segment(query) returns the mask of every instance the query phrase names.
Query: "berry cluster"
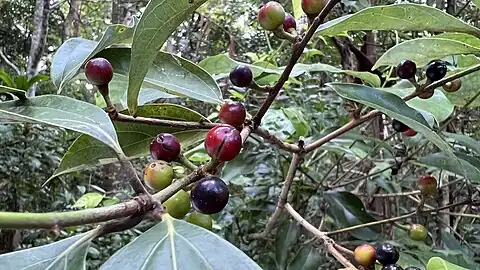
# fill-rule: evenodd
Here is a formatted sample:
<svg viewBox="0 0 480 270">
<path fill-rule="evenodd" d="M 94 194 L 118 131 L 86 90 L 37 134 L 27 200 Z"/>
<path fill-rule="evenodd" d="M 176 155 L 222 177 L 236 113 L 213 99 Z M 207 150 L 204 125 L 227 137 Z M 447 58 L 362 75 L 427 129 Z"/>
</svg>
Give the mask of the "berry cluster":
<svg viewBox="0 0 480 270">
<path fill-rule="evenodd" d="M 354 252 L 354 258 L 357 263 L 362 266 L 366 269 L 374 265 L 375 261 L 379 261 L 378 262 L 383 265 L 382 270 L 405 270 L 399 265 L 397 263 L 400 257 L 399 253 L 396 248 L 392 245 L 388 243 L 382 243 L 374 247 L 368 244 L 364 244 L 357 246 Z M 411 266 L 405 269 L 406 270 L 419 270 L 419 268 Z"/>
</svg>

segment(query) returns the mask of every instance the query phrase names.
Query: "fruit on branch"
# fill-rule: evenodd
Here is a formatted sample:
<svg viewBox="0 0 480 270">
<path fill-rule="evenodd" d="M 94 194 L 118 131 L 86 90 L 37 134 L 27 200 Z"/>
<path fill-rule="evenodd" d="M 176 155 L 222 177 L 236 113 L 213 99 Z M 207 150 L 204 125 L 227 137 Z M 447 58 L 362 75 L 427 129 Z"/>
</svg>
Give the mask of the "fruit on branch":
<svg viewBox="0 0 480 270">
<path fill-rule="evenodd" d="M 188 215 L 187 214 L 186 221 L 188 222 L 204 228 L 204 229 L 211 230 L 212 230 L 213 224 L 213 223 L 212 219 L 210 215 L 203 214 L 198 212 L 193 212 Z"/>
<path fill-rule="evenodd" d="M 112 80 L 113 76 L 113 68 L 111 64 L 107 59 L 103 58 L 93 58 L 86 63 L 85 68 L 85 74 L 87 79 L 91 84 L 99 86 L 108 85 L 111 80 Z"/>
<path fill-rule="evenodd" d="M 207 134 L 205 140 L 205 148 L 208 154 L 213 158 L 222 161 L 229 161 L 234 159 L 240 152 L 242 145 L 242 139 L 240 133 L 237 129 L 230 125 L 223 124 L 212 128 Z"/>
<path fill-rule="evenodd" d="M 409 128 L 408 126 L 399 121 L 395 119 L 393 119 L 392 122 L 392 127 L 395 131 L 400 132 L 404 132 L 408 130 Z"/>
<path fill-rule="evenodd" d="M 402 79 L 409 79 L 414 78 L 415 75 L 417 70 L 416 65 L 413 61 L 409 60 L 402 60 L 398 65 L 396 71 L 397 76 Z"/>
<path fill-rule="evenodd" d="M 355 250 L 354 251 L 354 258 L 356 262 L 360 265 L 364 266 L 366 268 L 369 266 L 374 264 L 376 259 L 376 251 L 374 247 L 368 244 L 363 244 L 358 246 L 357 246 Z"/>
<path fill-rule="evenodd" d="M 390 265 L 386 265 L 382 267 L 382 270 L 403 270 L 403 268 L 397 264 L 388 264 Z"/>
<path fill-rule="evenodd" d="M 430 175 L 423 175 L 425 176 L 421 176 L 417 182 L 417 186 L 423 196 L 428 197 L 432 197 L 436 195 L 437 193 L 437 182 L 436 178 Z"/>
<path fill-rule="evenodd" d="M 229 103 L 227 101 L 221 108 L 219 114 L 219 118 L 222 123 L 231 125 L 235 127 L 241 127 L 244 122 L 246 118 L 246 112 L 245 108 L 242 103 L 237 102 L 233 102 Z"/>
<path fill-rule="evenodd" d="M 169 133 L 160 133 L 153 139 L 150 145 L 150 152 L 153 158 L 159 160 L 163 160 L 168 162 L 176 160 L 179 156 L 181 151 L 181 147 L 179 142 L 177 138 L 173 135 Z"/>
<path fill-rule="evenodd" d="M 236 67 L 230 72 L 229 77 L 232 84 L 238 87 L 247 87 L 251 83 L 253 79 L 253 75 L 251 70 L 248 66 L 244 65 L 239 65 Z"/>
<path fill-rule="evenodd" d="M 310 17 L 318 15 L 323 9 L 324 8 L 326 4 L 326 0 L 302 0 L 301 2 L 302 10 Z"/>
<path fill-rule="evenodd" d="M 425 227 L 421 224 L 414 224 L 410 226 L 409 231 L 409 235 L 412 240 L 419 241 L 424 241 L 427 239 L 427 235 L 428 233 Z"/>
<path fill-rule="evenodd" d="M 229 198 L 229 190 L 227 185 L 219 178 L 214 176 L 210 176 L 202 179 L 195 185 L 191 191 L 190 197 L 194 208 L 199 212 L 205 214 L 214 214 L 219 212 L 227 205 Z"/>
<path fill-rule="evenodd" d="M 187 192 L 183 190 L 179 190 L 179 191 L 162 204 L 165 207 L 168 214 L 177 219 L 182 219 L 187 214 L 190 209 L 190 200 L 189 196 Z"/>
<path fill-rule="evenodd" d="M 417 135 L 417 132 L 414 130 L 410 128 L 409 129 L 405 131 L 402 133 L 403 135 L 408 137 L 412 137 Z"/>
<path fill-rule="evenodd" d="M 167 162 L 160 160 L 158 160 L 151 163 L 145 168 L 144 173 L 144 181 L 146 185 L 155 190 L 159 191 L 171 184 L 174 177 L 174 172 L 173 167 L 169 166 Z"/>
<path fill-rule="evenodd" d="M 290 29 L 296 29 L 296 21 L 294 17 L 289 13 L 285 13 L 285 18 L 283 22 L 283 29 L 288 32 L 289 32 Z"/>
<path fill-rule="evenodd" d="M 442 86 L 445 91 L 448 92 L 454 92 L 458 91 L 461 87 L 462 83 L 460 78 L 458 78 L 454 80 L 446 83 Z"/>
<path fill-rule="evenodd" d="M 388 243 L 382 243 L 376 247 L 376 258 L 381 264 L 385 266 L 387 265 L 394 264 L 398 261 L 399 257 L 399 253 L 398 252 L 394 246 Z"/>
<path fill-rule="evenodd" d="M 408 267 L 404 270 L 422 270 L 418 267 L 412 266 Z"/>
<path fill-rule="evenodd" d="M 434 60 L 429 63 L 426 68 L 426 77 L 431 81 L 437 81 L 445 77 L 445 76 L 447 72 L 447 67 L 445 62 L 441 60 Z"/>
<path fill-rule="evenodd" d="M 434 89 L 427 89 L 429 90 L 424 90 L 419 93 L 418 96 L 419 98 L 423 99 L 427 99 L 431 98 L 434 94 Z"/>
<path fill-rule="evenodd" d="M 270 1 L 263 6 L 259 11 L 258 16 L 258 20 L 260 24 L 263 29 L 271 31 L 283 24 L 285 17 L 285 11 L 283 7 L 280 3 L 274 1 Z"/>
</svg>

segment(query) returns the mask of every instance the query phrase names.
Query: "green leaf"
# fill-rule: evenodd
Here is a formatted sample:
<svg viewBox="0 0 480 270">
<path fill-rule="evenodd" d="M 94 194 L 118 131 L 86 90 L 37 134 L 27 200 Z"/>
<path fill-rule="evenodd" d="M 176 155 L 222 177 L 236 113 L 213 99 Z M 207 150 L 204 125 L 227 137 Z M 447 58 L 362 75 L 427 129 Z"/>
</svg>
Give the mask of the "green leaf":
<svg viewBox="0 0 480 270">
<path fill-rule="evenodd" d="M 480 0 L 475 0 L 473 2 L 475 5 L 476 6 L 478 7 L 476 8 L 480 7 Z"/>
<path fill-rule="evenodd" d="M 292 0 L 293 15 L 295 19 L 298 19 L 304 14 L 301 5 L 301 0 Z"/>
<path fill-rule="evenodd" d="M 342 83 L 329 83 L 328 86 L 332 88 L 341 96 L 347 99 L 355 101 L 372 107 L 391 117 L 400 121 L 423 135 L 443 151 L 453 155 L 453 151 L 449 144 L 442 139 L 438 134 L 431 130 L 427 122 L 420 112 L 410 107 L 399 97 L 393 94 L 376 89 L 361 85 Z"/>
<path fill-rule="evenodd" d="M 348 227 L 361 224 L 375 221 L 375 219 L 367 213 L 361 200 L 353 194 L 348 192 L 326 192 L 324 195 L 325 199 L 329 205 L 328 210 L 329 215 L 333 217 L 336 224 L 342 227 Z M 378 236 L 378 226 L 372 226 L 358 229 L 350 232 L 355 238 L 363 240 L 375 240 Z"/>
<path fill-rule="evenodd" d="M 457 160 L 453 159 L 445 153 L 439 152 L 422 157 L 418 159 L 419 163 L 424 165 L 431 166 L 454 173 L 461 175 L 472 181 L 476 182 L 480 182 L 480 170 L 478 169 L 480 166 L 480 161 L 472 157 L 467 156 L 461 153 L 456 153 Z M 458 162 L 462 165 L 460 167 Z"/>
<path fill-rule="evenodd" d="M 464 268 L 451 263 L 439 257 L 432 257 L 428 262 L 427 266 L 427 270 L 469 270 L 466 268 Z"/>
<path fill-rule="evenodd" d="M 307 120 L 304 115 L 302 111 L 297 108 L 282 108 L 283 112 L 293 125 L 294 126 L 297 137 L 306 136 L 308 135 L 308 128 L 309 126 Z"/>
<path fill-rule="evenodd" d="M 436 38 L 449 39 L 459 41 L 466 44 L 470 45 L 474 47 L 480 48 L 480 40 L 478 37 L 463 33 L 443 33 L 441 34 L 433 36 Z"/>
<path fill-rule="evenodd" d="M 408 59 L 415 62 L 418 68 L 427 64 L 432 60 L 445 57 L 450 55 L 473 54 L 480 52 L 480 48 L 458 41 L 449 39 L 439 38 L 419 38 L 417 39 L 409 40 L 392 47 L 379 58 L 372 69 L 375 69 L 381 66 L 396 66 L 401 60 Z"/>
<path fill-rule="evenodd" d="M 15 87 L 12 76 L 5 72 L 3 68 L 1 69 L 0 70 L 0 81 L 1 83 L 3 80 L 3 84 L 6 84 L 4 85 L 12 88 Z"/>
<path fill-rule="evenodd" d="M 107 261 L 100 269 L 105 270 L 113 269 L 118 270 L 124 269 L 133 270 L 139 269 L 146 270 L 158 269 L 160 265 L 162 269 L 176 269 L 180 270 L 203 269 L 216 269 L 221 270 L 234 268 L 243 270 L 256 269 L 261 269 L 258 265 L 240 250 L 225 240 L 213 233 L 200 227 L 181 220 L 177 220 L 167 215 L 163 215 L 163 221 L 147 231 L 109 258 Z"/>
<path fill-rule="evenodd" d="M 177 28 L 181 23 L 187 19 L 189 15 L 207 0 L 151 0 L 148 3 L 135 30 L 132 46 L 132 59 L 129 70 L 128 95 L 127 104 L 130 112 L 135 115 L 137 109 L 138 95 L 143 81 L 151 65 L 154 64 L 155 57 L 160 50 L 167 39 Z M 209 99 L 204 101 L 214 103 L 220 103 L 221 100 L 215 96 L 214 97 L 208 96 Z M 177 75 L 183 77 L 183 73 Z"/>
<path fill-rule="evenodd" d="M 75 202 L 75 204 L 71 207 L 76 208 L 94 208 L 98 206 L 102 201 L 104 197 L 105 196 L 101 194 L 96 192 L 91 192 L 85 194 Z"/>
<path fill-rule="evenodd" d="M 479 142 L 471 137 L 466 135 L 451 133 L 444 132 L 443 134 L 448 138 L 454 139 L 456 143 L 464 146 L 472 150 L 478 155 L 480 156 L 480 142 Z"/>
<path fill-rule="evenodd" d="M 69 269 L 74 270 L 82 270 L 86 269 L 85 259 L 90 242 L 88 241 L 78 246 L 72 246 L 84 235 L 78 235 L 54 243 L 38 247 L 13 252 L 0 255 L 0 263 L 2 269 L 9 270 L 25 269 L 40 270 L 40 269 L 57 270 Z"/>
<path fill-rule="evenodd" d="M 120 154 L 122 153 L 113 124 L 107 114 L 101 109 L 94 105 L 67 97 L 54 95 L 44 95 L 25 100 L 20 100 L 0 103 L 0 122 L 6 121 L 13 122 L 33 122 L 47 124 L 71 130 L 85 134 L 98 140 Z"/>
<path fill-rule="evenodd" d="M 215 81 L 207 72 L 193 63 L 187 60 L 169 53 L 159 52 L 153 60 L 153 65 L 149 68 L 142 84 L 142 90 L 148 90 L 143 94 L 150 94 L 152 90 L 157 90 L 169 94 L 157 95 L 154 98 L 170 98 L 176 96 L 185 96 L 202 101 L 221 104 L 222 102 L 222 93 Z M 129 65 L 131 62 L 131 50 L 127 48 L 116 48 L 103 51 L 97 55 L 107 59 L 111 62 L 116 75 L 115 80 L 119 87 L 112 90 L 122 97 L 125 93 L 125 85 L 128 80 Z M 138 97 L 144 102 L 146 97 Z"/>
<path fill-rule="evenodd" d="M 319 269 L 319 268 L 322 263 L 322 257 L 318 251 L 311 245 L 306 245 L 301 248 L 287 268 L 287 270 L 315 270 Z"/>
<path fill-rule="evenodd" d="M 103 206 L 108 206 L 115 205 L 121 202 L 121 200 L 119 198 L 115 197 L 110 198 L 104 197 L 101 203 L 102 203 Z"/>
<path fill-rule="evenodd" d="M 275 239 L 275 255 L 277 266 L 281 269 L 285 269 L 287 262 L 289 251 L 296 242 L 298 237 L 300 233 L 300 229 L 299 225 L 292 222 L 287 222 L 278 228 Z"/>
<path fill-rule="evenodd" d="M 384 6 L 377 6 L 364 9 L 354 14 L 341 17 L 330 21 L 320 26 L 317 30 L 316 34 L 321 35 L 336 35 L 341 34 L 347 31 L 372 30 L 388 30 L 411 31 L 453 32 L 459 32 L 475 34 L 480 34 L 480 30 L 440 10 L 436 8 L 423 5 L 406 3 L 398 4 Z"/>
<path fill-rule="evenodd" d="M 74 78 L 78 73 L 81 67 L 91 58 L 99 52 L 112 45 L 121 45 L 130 44 L 131 42 L 137 19 L 134 19 L 134 23 L 132 27 L 117 24 L 108 26 L 99 42 L 81 38 L 73 38 L 68 40 L 62 44 L 53 57 L 51 68 L 51 77 L 53 84 L 59 88 L 59 92 L 63 89 L 64 85 Z"/>
<path fill-rule="evenodd" d="M 475 72 L 461 78 L 462 84 L 461 88 L 456 92 L 452 93 L 444 92 L 451 102 L 457 106 L 462 107 L 468 103 L 478 92 L 478 85 L 480 85 L 480 72 Z M 457 58 L 457 62 L 458 68 L 446 75 L 452 75 L 475 65 L 480 64 L 480 59 L 473 55 L 459 55 Z M 471 108 L 480 106 L 480 98 L 476 97 L 474 101 L 470 103 L 468 107 Z M 441 87 L 436 89 L 442 89 Z"/>
<path fill-rule="evenodd" d="M 132 158 L 149 155 L 149 145 L 153 138 L 159 133 L 166 132 L 174 134 L 179 140 L 183 148 L 187 148 L 204 138 L 205 131 L 201 130 L 186 130 L 178 128 L 127 122 L 114 122 L 120 145 L 127 156 Z M 82 135 L 73 143 L 63 157 L 58 169 L 54 173 L 49 180 L 60 175 L 97 166 L 116 162 L 115 153 L 110 150 L 99 142 L 95 140 L 90 136 Z M 138 107 L 138 116 L 155 118 L 167 120 L 190 121 L 195 122 L 204 121 L 208 121 L 205 117 L 185 107 L 172 104 L 152 104 Z M 121 113 L 128 113 L 126 110 Z"/>
<path fill-rule="evenodd" d="M 11 88 L 6 86 L 0 85 L 0 93 L 10 93 L 16 96 L 21 99 L 26 99 L 26 91 L 14 88 Z"/>
</svg>

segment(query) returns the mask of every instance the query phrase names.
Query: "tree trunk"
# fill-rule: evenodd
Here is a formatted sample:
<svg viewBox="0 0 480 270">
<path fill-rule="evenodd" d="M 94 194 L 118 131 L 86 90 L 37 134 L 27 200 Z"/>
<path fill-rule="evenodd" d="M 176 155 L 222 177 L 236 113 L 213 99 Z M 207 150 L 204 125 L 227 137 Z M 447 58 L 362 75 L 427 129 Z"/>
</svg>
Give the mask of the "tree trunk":
<svg viewBox="0 0 480 270">
<path fill-rule="evenodd" d="M 48 28 L 49 6 L 49 0 L 36 0 L 34 16 L 33 17 L 33 24 L 34 28 L 31 37 L 31 44 L 28 63 L 27 68 L 27 74 L 29 78 L 35 76 L 38 72 L 38 65 L 40 61 L 43 54 Z M 35 92 L 36 88 L 32 86 L 32 88 L 28 90 L 28 96 L 35 96 Z"/>
<path fill-rule="evenodd" d="M 82 0 L 71 0 L 70 2 L 70 6 L 69 11 L 64 23 L 63 35 L 62 37 L 63 41 L 67 40 L 69 38 L 78 36 L 80 20 L 81 20 L 81 8 Z"/>
<path fill-rule="evenodd" d="M 446 11 L 447 13 L 453 16 L 455 16 L 457 11 L 456 10 L 456 0 L 447 0 L 447 4 Z"/>
</svg>

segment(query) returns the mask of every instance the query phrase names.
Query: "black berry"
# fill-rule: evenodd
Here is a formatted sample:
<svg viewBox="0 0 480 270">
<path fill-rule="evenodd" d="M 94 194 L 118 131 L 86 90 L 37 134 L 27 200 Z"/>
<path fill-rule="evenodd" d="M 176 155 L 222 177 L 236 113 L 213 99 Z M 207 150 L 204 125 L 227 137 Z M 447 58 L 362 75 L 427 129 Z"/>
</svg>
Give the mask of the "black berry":
<svg viewBox="0 0 480 270">
<path fill-rule="evenodd" d="M 150 152 L 153 158 L 159 160 L 163 160 L 168 162 L 176 160 L 180 154 L 181 148 L 180 144 L 178 140 L 174 135 L 167 133 L 161 133 L 155 137 L 152 141 L 150 145 Z"/>
<path fill-rule="evenodd" d="M 399 257 L 399 253 L 398 252 L 393 245 L 386 243 L 385 243 L 378 245 L 376 248 L 376 258 L 383 266 L 394 264 L 398 261 Z"/>
<path fill-rule="evenodd" d="M 404 270 L 422 270 L 418 267 L 410 266 L 411 267 L 408 267 Z"/>
<path fill-rule="evenodd" d="M 113 76 L 113 68 L 111 64 L 107 59 L 103 58 L 95 58 L 88 61 L 85 66 L 85 74 L 89 82 L 94 85 L 108 85 L 111 80 L 112 80 Z"/>
<path fill-rule="evenodd" d="M 229 76 L 232 83 L 234 85 L 238 87 L 245 87 L 249 85 L 252 81 L 253 80 L 253 76 L 252 72 L 248 66 L 244 65 L 240 65 L 236 67 L 231 71 Z"/>
<path fill-rule="evenodd" d="M 205 214 L 214 214 L 219 212 L 227 205 L 229 198 L 229 193 L 228 186 L 219 178 L 214 176 L 210 176 L 202 179 L 197 183 L 191 191 L 190 197 L 194 208 L 199 212 Z"/>
<path fill-rule="evenodd" d="M 402 79 L 410 79 L 414 77 L 416 73 L 417 67 L 416 69 L 416 64 L 412 61 L 408 60 L 404 60 L 399 63 L 399 64 L 396 71 L 398 77 Z"/>
<path fill-rule="evenodd" d="M 386 265 L 382 267 L 382 270 L 402 270 L 404 269 L 400 266 L 396 264 L 388 264 L 390 265 Z"/>
<path fill-rule="evenodd" d="M 447 67 L 445 62 L 440 60 L 436 60 L 429 63 L 426 68 L 426 75 L 429 80 L 433 82 L 433 81 L 437 81 L 441 79 L 446 76 L 447 71 Z"/>
<path fill-rule="evenodd" d="M 409 128 L 408 126 L 399 121 L 395 119 L 393 119 L 392 122 L 392 127 L 395 131 L 400 132 L 404 132 L 408 130 Z"/>
</svg>

